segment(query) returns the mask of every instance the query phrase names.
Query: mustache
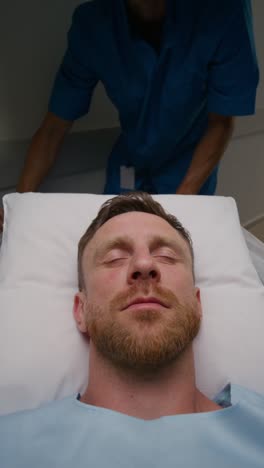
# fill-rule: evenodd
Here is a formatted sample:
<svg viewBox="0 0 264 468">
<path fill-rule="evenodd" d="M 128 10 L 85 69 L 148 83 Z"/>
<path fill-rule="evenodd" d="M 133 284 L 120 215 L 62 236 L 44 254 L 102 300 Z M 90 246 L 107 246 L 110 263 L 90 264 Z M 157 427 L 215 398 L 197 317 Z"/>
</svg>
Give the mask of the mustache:
<svg viewBox="0 0 264 468">
<path fill-rule="evenodd" d="M 140 284 L 133 285 L 129 288 L 119 293 L 111 300 L 110 304 L 111 310 L 120 310 L 124 308 L 128 303 L 134 301 L 137 297 L 148 296 L 154 296 L 156 299 L 169 305 L 169 307 L 175 307 L 181 305 L 176 295 L 170 290 L 164 287 L 157 285 L 151 285 L 142 283 Z"/>
</svg>

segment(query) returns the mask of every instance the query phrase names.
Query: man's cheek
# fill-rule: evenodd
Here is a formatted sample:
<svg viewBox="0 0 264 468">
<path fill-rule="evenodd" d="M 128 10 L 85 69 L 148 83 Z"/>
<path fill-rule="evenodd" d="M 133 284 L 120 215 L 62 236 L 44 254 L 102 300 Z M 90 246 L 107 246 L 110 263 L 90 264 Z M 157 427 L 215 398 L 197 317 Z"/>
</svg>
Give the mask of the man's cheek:
<svg viewBox="0 0 264 468">
<path fill-rule="evenodd" d="M 183 302 L 185 301 L 186 296 L 188 296 L 190 295 L 190 291 L 186 289 L 186 287 L 185 285 L 181 283 L 176 281 L 172 282 L 168 282 L 164 281 L 160 286 L 170 291 L 176 297 L 178 301 Z"/>
<path fill-rule="evenodd" d="M 124 280 L 125 276 L 119 270 L 113 269 L 106 272 L 102 273 L 94 278 L 94 280 L 91 285 L 91 290 L 92 294 L 96 293 L 98 300 L 102 299 L 103 300 L 112 296 L 118 290 L 122 287 Z"/>
</svg>

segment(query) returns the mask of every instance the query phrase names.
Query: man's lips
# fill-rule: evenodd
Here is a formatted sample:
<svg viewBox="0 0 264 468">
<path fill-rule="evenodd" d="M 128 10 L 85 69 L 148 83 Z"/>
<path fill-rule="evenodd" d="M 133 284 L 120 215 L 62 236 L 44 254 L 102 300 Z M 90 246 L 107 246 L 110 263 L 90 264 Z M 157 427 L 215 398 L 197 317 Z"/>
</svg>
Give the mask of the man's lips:
<svg viewBox="0 0 264 468">
<path fill-rule="evenodd" d="M 140 297 L 136 298 L 127 304 L 122 310 L 124 310 L 136 305 L 144 307 L 144 305 L 152 306 L 154 305 L 158 306 L 159 305 L 166 308 L 169 308 L 169 306 L 163 301 L 157 298 L 153 297 L 148 297 L 144 296 L 146 297 Z"/>
</svg>

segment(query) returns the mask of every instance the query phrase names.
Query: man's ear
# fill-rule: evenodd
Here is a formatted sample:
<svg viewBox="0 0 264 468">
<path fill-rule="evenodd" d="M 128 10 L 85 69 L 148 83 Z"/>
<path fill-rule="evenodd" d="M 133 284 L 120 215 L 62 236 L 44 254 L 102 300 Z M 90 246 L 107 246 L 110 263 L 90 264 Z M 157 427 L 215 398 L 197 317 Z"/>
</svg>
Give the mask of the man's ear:
<svg viewBox="0 0 264 468">
<path fill-rule="evenodd" d="M 74 298 L 74 306 L 73 310 L 74 318 L 77 324 L 78 329 L 83 333 L 86 333 L 87 331 L 86 323 L 85 318 L 85 313 L 86 297 L 83 291 L 76 293 L 76 294 Z"/>
<path fill-rule="evenodd" d="M 197 309 L 199 317 L 202 318 L 202 311 L 201 298 L 200 289 L 196 287 L 195 289 L 195 293 L 197 304 Z"/>
</svg>

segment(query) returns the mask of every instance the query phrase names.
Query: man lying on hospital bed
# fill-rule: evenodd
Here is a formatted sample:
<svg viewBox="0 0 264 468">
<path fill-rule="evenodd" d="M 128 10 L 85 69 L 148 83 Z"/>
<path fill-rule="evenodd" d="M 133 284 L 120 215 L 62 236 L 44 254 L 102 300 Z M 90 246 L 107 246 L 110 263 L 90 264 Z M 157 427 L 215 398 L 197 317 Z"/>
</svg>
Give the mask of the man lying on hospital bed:
<svg viewBox="0 0 264 468">
<path fill-rule="evenodd" d="M 240 386 L 228 385 L 213 401 L 199 391 L 196 384 L 192 342 L 198 333 L 202 319 L 202 309 L 199 290 L 195 285 L 193 262 L 194 256 L 190 235 L 175 217 L 166 213 L 162 207 L 147 194 L 129 194 L 116 197 L 106 202 L 79 242 L 78 257 L 79 291 L 74 298 L 74 315 L 78 329 L 90 342 L 89 363 L 89 383 L 84 393 L 50 403 L 38 409 L 0 417 L 0 468 L 27 467 L 116 467 L 210 467 L 255 468 L 264 466 L 264 397 Z"/>
</svg>

